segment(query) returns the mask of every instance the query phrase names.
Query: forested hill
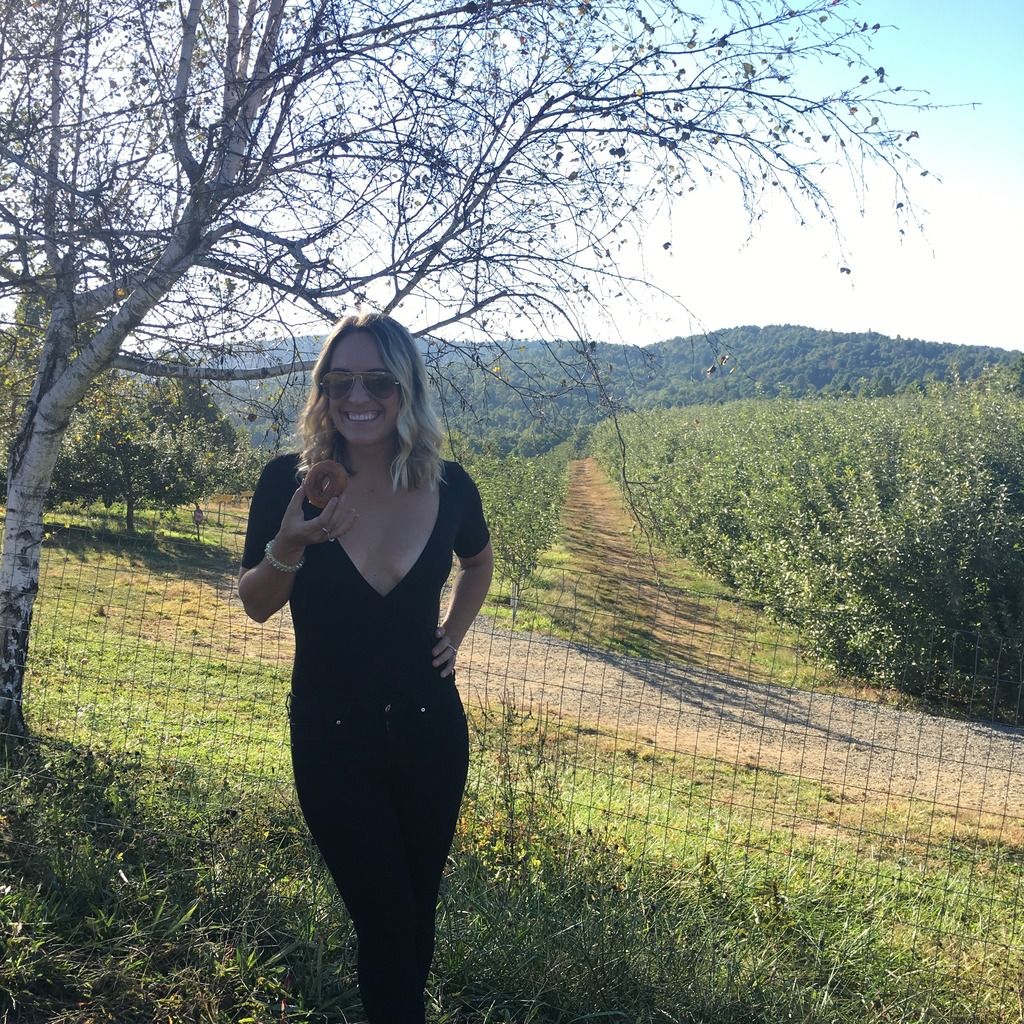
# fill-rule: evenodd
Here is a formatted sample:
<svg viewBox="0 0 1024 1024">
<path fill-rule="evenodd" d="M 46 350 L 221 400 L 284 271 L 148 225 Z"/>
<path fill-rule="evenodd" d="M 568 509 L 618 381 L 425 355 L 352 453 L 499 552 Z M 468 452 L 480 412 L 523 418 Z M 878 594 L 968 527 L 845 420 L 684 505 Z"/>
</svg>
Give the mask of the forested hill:
<svg viewBox="0 0 1024 1024">
<path fill-rule="evenodd" d="M 943 344 L 892 338 L 875 333 L 839 333 L 783 324 L 765 327 L 743 326 L 686 338 L 677 338 L 642 347 L 598 343 L 589 355 L 608 395 L 622 408 L 638 409 L 714 403 L 756 396 L 773 397 L 785 391 L 796 397 L 849 391 L 861 395 L 887 395 L 930 380 L 975 379 L 987 366 L 1008 365 L 1022 359 L 1021 354 L 991 347 Z M 475 361 L 493 371 L 487 374 L 452 355 L 433 363 L 434 376 L 443 379 L 442 398 L 447 425 L 470 436 L 489 438 L 505 449 L 515 448 L 527 454 L 542 451 L 606 417 L 608 410 L 592 373 L 580 365 L 580 356 L 569 343 L 520 341 L 500 347 L 484 343 L 477 348 Z M 268 381 L 256 386 L 236 385 L 224 396 L 233 416 L 249 428 L 259 445 L 290 434 L 305 392 L 305 381 Z M 298 342 L 301 355 L 315 355 L 320 340 L 309 338 Z M 538 392 L 561 393 L 559 398 L 536 399 Z"/>
<path fill-rule="evenodd" d="M 762 327 L 744 326 L 686 338 L 676 338 L 644 347 L 598 344 L 590 355 L 607 393 L 621 408 L 638 409 L 717 403 L 743 398 L 845 393 L 880 397 L 931 381 L 974 380 L 986 367 L 1013 364 L 1022 354 L 992 347 L 943 344 L 891 338 L 875 333 L 840 333 L 790 325 Z M 607 416 L 607 405 L 600 400 L 592 377 L 582 387 L 547 402 L 523 401 L 507 384 L 519 389 L 544 376 L 559 386 L 566 374 L 557 357 L 571 365 L 579 360 L 565 344 L 532 342 L 515 344 L 510 353 L 493 355 L 503 381 L 477 379 L 459 390 L 461 401 L 445 401 L 451 424 L 476 435 L 487 434 L 505 447 L 516 447 L 528 453 L 542 449 Z"/>
<path fill-rule="evenodd" d="M 637 397 L 644 404 L 677 406 L 737 397 L 774 396 L 785 390 L 797 397 L 821 391 L 845 391 L 878 396 L 905 390 L 908 385 L 930 380 L 975 379 L 985 367 L 1012 363 L 1020 354 L 993 347 L 946 344 L 890 337 L 876 333 L 841 333 L 791 325 L 776 325 L 764 327 L 743 326 L 685 339 L 679 338 L 650 346 L 647 351 L 654 355 L 665 379 L 645 382 Z"/>
</svg>

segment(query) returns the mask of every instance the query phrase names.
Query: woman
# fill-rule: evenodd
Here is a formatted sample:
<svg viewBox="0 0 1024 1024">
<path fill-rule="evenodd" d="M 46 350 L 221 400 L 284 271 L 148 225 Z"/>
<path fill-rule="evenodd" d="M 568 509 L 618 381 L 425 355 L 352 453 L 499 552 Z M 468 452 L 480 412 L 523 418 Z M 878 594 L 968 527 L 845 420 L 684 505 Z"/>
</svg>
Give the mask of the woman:
<svg viewBox="0 0 1024 1024">
<path fill-rule="evenodd" d="M 370 1024 L 413 1024 L 424 1020 L 423 994 L 432 957 L 438 888 L 454 833 L 469 761 L 466 721 L 454 679 L 457 651 L 487 592 L 494 562 L 478 491 L 462 468 L 439 458 L 440 431 L 429 404 L 425 368 L 408 331 L 386 315 L 346 317 L 329 335 L 312 374 L 314 385 L 301 420 L 302 453 L 277 458 L 266 466 L 253 496 L 238 591 L 248 616 L 262 622 L 289 602 L 296 639 L 289 718 L 296 789 L 303 814 L 353 920 L 358 938 L 358 984 Z M 320 512 L 304 501 L 300 479 L 312 464 L 327 457 L 341 462 L 349 473 L 349 487 Z M 451 568 L 453 550 L 460 564 L 447 611 L 440 618 L 440 592 Z"/>
</svg>

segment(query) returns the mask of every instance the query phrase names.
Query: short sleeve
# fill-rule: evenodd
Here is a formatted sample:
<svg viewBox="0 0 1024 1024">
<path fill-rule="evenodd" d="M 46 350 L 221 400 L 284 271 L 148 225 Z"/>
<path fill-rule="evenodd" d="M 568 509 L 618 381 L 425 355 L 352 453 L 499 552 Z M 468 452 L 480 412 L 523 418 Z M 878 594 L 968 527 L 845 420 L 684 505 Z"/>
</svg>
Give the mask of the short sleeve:
<svg viewBox="0 0 1024 1024">
<path fill-rule="evenodd" d="M 266 464 L 252 497 L 241 565 L 247 569 L 257 566 L 264 558 L 266 544 L 277 534 L 285 511 L 297 485 L 297 456 L 293 454 L 279 457 Z"/>
<path fill-rule="evenodd" d="M 461 514 L 458 529 L 455 536 L 454 551 L 459 557 L 468 558 L 479 554 L 487 544 L 490 538 L 478 487 L 461 466 L 455 463 L 447 463 L 446 468 L 446 480 L 454 489 L 458 495 Z"/>
</svg>

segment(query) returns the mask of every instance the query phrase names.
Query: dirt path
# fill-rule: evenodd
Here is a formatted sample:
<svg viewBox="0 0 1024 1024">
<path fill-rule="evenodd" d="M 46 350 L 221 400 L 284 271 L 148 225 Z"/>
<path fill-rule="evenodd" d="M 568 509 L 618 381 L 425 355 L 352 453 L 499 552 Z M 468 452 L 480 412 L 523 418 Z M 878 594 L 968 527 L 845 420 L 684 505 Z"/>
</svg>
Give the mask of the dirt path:
<svg viewBox="0 0 1024 1024">
<path fill-rule="evenodd" d="M 628 619 L 644 625 L 648 643 L 665 660 L 675 660 L 694 654 L 688 639 L 695 623 L 703 619 L 696 604 L 688 604 L 667 617 L 663 612 L 664 600 L 660 566 L 641 534 L 633 529 L 633 522 L 618 491 L 602 472 L 593 458 L 570 462 L 568 489 L 562 519 L 562 539 L 574 568 L 590 574 L 598 580 L 596 598 L 604 612 L 622 622 Z M 681 627 L 680 619 L 688 619 Z"/>
<path fill-rule="evenodd" d="M 749 647 L 740 675 L 766 683 L 777 677 L 780 667 L 769 659 L 750 659 L 749 643 L 757 637 L 762 647 L 779 644 L 779 628 L 754 606 L 700 575 L 685 589 L 673 583 L 678 565 L 652 551 L 643 535 L 633 529 L 633 521 L 616 487 L 609 481 L 592 458 L 570 463 L 570 480 L 563 518 L 563 542 L 574 567 L 598 581 L 595 594 L 582 597 L 599 631 L 615 640 L 614 648 L 656 660 L 702 665 L 729 676 L 737 674 L 737 659 L 744 660 L 743 647 Z"/>
<path fill-rule="evenodd" d="M 649 560 L 636 541 L 631 520 L 616 489 L 600 470 L 595 460 L 590 458 L 570 463 L 568 488 L 563 519 L 565 545 L 583 569 L 631 575 L 648 568 Z"/>
<path fill-rule="evenodd" d="M 628 604 L 631 620 L 650 622 L 660 652 L 657 660 L 613 656 L 583 645 L 535 635 L 513 634 L 481 619 L 459 656 L 473 698 L 489 701 L 510 697 L 518 706 L 553 712 L 570 722 L 594 725 L 621 744 L 699 756 L 821 782 L 844 799 L 887 803 L 893 798 L 921 798 L 957 816 L 997 816 L 1003 838 L 1024 843 L 1024 733 L 1022 729 L 945 719 L 828 692 L 811 692 L 753 680 L 748 673 L 719 671 L 703 637 L 690 610 L 660 601 L 647 554 L 638 551 L 618 495 L 591 461 L 573 463 L 568 503 L 566 545 L 578 567 L 595 571 L 610 581 L 600 596 L 610 604 Z"/>
</svg>

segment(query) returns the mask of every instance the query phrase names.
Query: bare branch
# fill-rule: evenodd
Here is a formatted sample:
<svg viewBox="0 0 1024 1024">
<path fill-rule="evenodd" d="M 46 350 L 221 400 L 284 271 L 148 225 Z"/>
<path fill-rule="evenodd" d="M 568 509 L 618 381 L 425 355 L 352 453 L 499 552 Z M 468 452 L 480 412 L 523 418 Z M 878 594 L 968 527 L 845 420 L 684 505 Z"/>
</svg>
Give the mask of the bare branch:
<svg viewBox="0 0 1024 1024">
<path fill-rule="evenodd" d="M 182 21 L 182 39 L 172 102 L 170 141 L 177 160 L 190 181 L 196 183 L 200 176 L 200 168 L 188 145 L 186 131 L 186 118 L 188 110 L 188 87 L 192 71 L 199 19 L 202 11 L 202 0 L 190 0 L 188 10 Z"/>
<path fill-rule="evenodd" d="M 54 47 L 49 63 L 49 78 L 50 94 L 49 99 L 50 121 L 49 143 L 47 157 L 47 186 L 43 203 L 44 248 L 51 266 L 56 270 L 61 261 L 61 255 L 57 247 L 57 204 L 60 158 L 63 135 L 61 123 L 62 101 L 61 61 L 63 57 L 65 22 L 65 3 L 59 2 L 57 9 L 54 30 Z"/>
<path fill-rule="evenodd" d="M 165 362 L 121 353 L 115 357 L 110 366 L 114 368 L 151 377 L 214 381 L 232 381 L 259 380 L 311 371 L 316 360 L 293 360 L 287 363 L 279 363 L 258 367 L 222 367 Z"/>
</svg>

